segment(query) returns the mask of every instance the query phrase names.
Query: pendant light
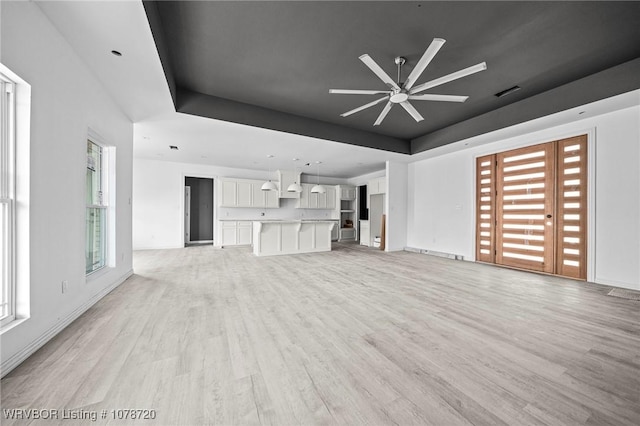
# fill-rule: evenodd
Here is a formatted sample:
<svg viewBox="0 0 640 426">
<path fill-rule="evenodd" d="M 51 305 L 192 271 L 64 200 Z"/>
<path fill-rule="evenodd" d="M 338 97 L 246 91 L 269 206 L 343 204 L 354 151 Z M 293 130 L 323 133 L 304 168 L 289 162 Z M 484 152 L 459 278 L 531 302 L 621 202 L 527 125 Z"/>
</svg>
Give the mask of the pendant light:
<svg viewBox="0 0 640 426">
<path fill-rule="evenodd" d="M 278 189 L 277 185 L 269 179 L 268 181 L 264 183 L 261 187 L 262 191 L 277 191 Z M 269 176 L 271 176 L 271 158 L 273 158 L 273 155 L 266 155 L 269 160 Z"/>
<path fill-rule="evenodd" d="M 292 192 L 301 193 L 303 189 L 299 182 L 295 181 L 293 183 L 288 186 L 287 190 L 288 192 Z M 293 158 L 294 164 L 293 175 L 296 176 L 297 169 L 295 166 L 295 162 L 299 160 L 298 158 Z"/>
<path fill-rule="evenodd" d="M 321 185 L 319 183 L 319 168 L 321 163 L 320 161 L 316 161 L 317 167 L 317 184 L 311 188 L 311 193 L 318 193 L 322 194 L 326 193 L 326 189 Z"/>
</svg>

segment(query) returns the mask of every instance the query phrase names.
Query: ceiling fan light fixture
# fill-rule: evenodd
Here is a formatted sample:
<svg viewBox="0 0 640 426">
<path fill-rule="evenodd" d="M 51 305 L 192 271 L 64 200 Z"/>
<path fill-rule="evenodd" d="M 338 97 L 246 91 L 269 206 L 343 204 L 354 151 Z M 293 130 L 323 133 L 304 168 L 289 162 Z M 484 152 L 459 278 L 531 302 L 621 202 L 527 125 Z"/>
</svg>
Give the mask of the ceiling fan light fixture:
<svg viewBox="0 0 640 426">
<path fill-rule="evenodd" d="M 390 96 L 389 101 L 396 104 L 404 102 L 408 100 L 409 99 L 409 95 L 405 92 L 401 91 L 402 92 L 395 93 Z"/>
</svg>

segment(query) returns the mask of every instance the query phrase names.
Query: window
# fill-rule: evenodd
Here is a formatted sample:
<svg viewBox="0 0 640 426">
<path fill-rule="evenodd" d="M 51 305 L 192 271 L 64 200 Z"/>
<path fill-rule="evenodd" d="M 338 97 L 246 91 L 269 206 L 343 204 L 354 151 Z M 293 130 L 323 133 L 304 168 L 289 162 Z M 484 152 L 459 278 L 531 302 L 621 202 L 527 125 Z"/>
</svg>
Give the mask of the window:
<svg viewBox="0 0 640 426">
<path fill-rule="evenodd" d="M 0 294 L 0 325 L 4 325 L 12 321 L 15 317 L 15 261 L 14 257 L 15 247 L 14 243 L 15 227 L 15 83 L 0 72 L 0 167 L 1 171 L 0 182 L 0 271 L 2 288 Z"/>
<path fill-rule="evenodd" d="M 104 267 L 107 263 L 107 207 L 107 198 L 106 190 L 107 184 L 106 173 L 105 149 L 91 140 L 87 140 L 87 160 L 86 183 L 86 245 L 85 249 L 86 269 L 86 274 L 90 274 Z"/>
</svg>

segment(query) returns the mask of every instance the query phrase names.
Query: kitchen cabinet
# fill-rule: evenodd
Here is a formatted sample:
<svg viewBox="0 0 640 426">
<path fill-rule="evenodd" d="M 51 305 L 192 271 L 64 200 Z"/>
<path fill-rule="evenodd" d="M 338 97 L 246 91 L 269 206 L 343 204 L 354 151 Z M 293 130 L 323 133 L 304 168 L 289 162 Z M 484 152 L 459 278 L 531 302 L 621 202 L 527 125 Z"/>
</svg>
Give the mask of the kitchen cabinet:
<svg viewBox="0 0 640 426">
<path fill-rule="evenodd" d="M 252 241 L 252 221 L 237 221 L 237 245 L 251 245 Z"/>
<path fill-rule="evenodd" d="M 300 194 L 300 198 L 295 208 L 314 209 L 327 209 L 332 210 L 336 209 L 337 196 L 336 195 L 336 187 L 329 185 L 323 185 L 327 191 L 323 194 L 317 193 L 311 193 L 311 188 L 313 188 L 314 184 L 309 184 L 303 183 L 302 186 L 303 190 Z"/>
<path fill-rule="evenodd" d="M 342 185 L 339 186 L 340 190 L 340 199 L 343 200 L 355 200 L 356 198 L 356 187 L 354 186 Z"/>
<path fill-rule="evenodd" d="M 339 239 L 339 221 L 334 221 L 335 223 L 334 227 L 332 229 L 331 236 L 331 240 L 334 241 L 338 241 Z"/>
<path fill-rule="evenodd" d="M 278 193 L 277 191 L 262 191 L 261 189 L 262 183 L 260 186 L 260 190 L 262 193 L 264 197 L 264 207 L 267 208 L 279 208 L 280 204 L 279 200 Z"/>
<path fill-rule="evenodd" d="M 284 220 L 280 221 L 253 221 L 252 225 L 254 238 L 253 243 L 253 253 L 257 256 L 267 256 L 330 251 L 332 247 L 331 240 L 331 233 L 335 223 L 331 221 L 316 220 L 318 221 Z"/>
<path fill-rule="evenodd" d="M 236 185 L 237 191 L 237 207 L 253 207 L 253 192 L 252 183 L 247 181 L 237 181 Z"/>
<path fill-rule="evenodd" d="M 230 206 L 234 207 L 238 204 L 236 200 L 237 192 L 236 181 L 228 180 L 222 180 L 220 187 L 221 191 L 220 200 L 221 206 Z"/>
<path fill-rule="evenodd" d="M 381 178 L 374 179 L 368 182 L 367 189 L 368 194 L 373 195 L 386 193 L 386 177 L 379 177 Z"/>
<path fill-rule="evenodd" d="M 386 177 L 381 177 L 369 181 L 367 185 L 367 208 L 370 208 L 370 196 L 375 195 L 386 194 Z"/>
<path fill-rule="evenodd" d="M 279 208 L 279 199 L 277 191 L 262 191 L 261 188 L 264 182 L 260 180 L 236 179 L 224 178 L 221 183 L 220 188 L 221 193 L 219 197 L 220 201 L 220 207 L 234 207 L 257 208 Z"/>
<path fill-rule="evenodd" d="M 326 209 L 330 209 L 332 210 L 336 209 L 337 197 L 337 190 L 335 186 L 325 186 L 326 190 Z"/>
<path fill-rule="evenodd" d="M 222 221 L 222 230 L 221 234 L 222 238 L 221 245 L 222 247 L 227 246 L 251 245 L 252 241 L 252 221 Z"/>
</svg>

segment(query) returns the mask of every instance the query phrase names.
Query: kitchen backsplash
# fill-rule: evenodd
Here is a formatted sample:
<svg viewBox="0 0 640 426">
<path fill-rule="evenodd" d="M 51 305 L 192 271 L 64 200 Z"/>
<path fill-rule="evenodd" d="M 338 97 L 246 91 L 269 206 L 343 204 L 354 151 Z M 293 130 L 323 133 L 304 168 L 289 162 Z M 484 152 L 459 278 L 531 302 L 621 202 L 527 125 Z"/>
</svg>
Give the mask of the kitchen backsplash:
<svg viewBox="0 0 640 426">
<path fill-rule="evenodd" d="M 281 219 L 285 220 L 298 219 L 339 219 L 339 214 L 338 210 L 313 209 L 301 209 L 295 208 L 297 201 L 296 199 L 280 199 L 280 208 L 276 209 L 237 208 L 232 208 L 218 207 L 217 212 L 218 213 L 217 220 L 260 220 L 264 219 L 269 220 Z"/>
</svg>

